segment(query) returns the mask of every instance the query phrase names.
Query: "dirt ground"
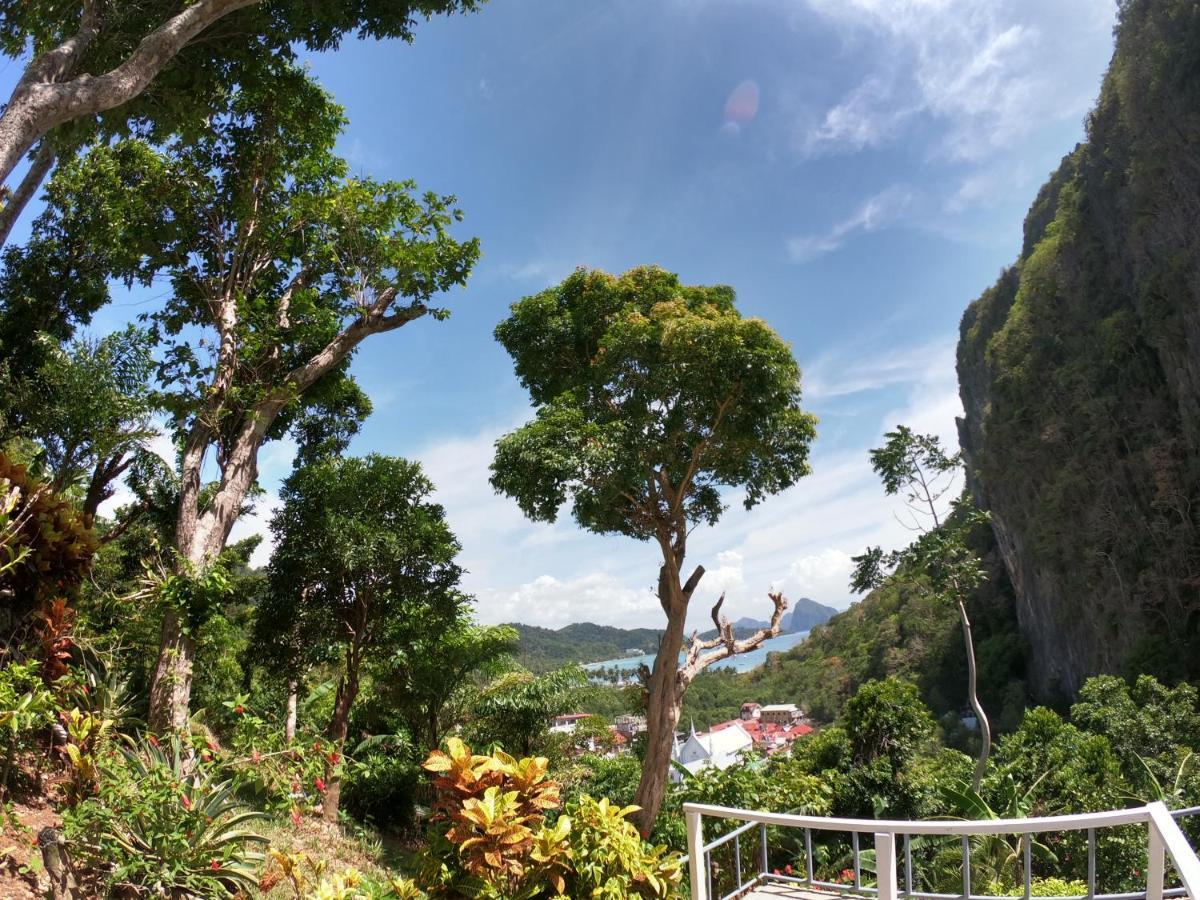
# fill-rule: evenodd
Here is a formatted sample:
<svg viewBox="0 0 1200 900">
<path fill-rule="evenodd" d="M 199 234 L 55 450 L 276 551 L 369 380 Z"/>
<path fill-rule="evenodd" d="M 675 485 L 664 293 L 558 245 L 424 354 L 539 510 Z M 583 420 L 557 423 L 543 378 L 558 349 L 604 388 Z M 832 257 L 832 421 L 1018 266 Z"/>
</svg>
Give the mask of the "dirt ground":
<svg viewBox="0 0 1200 900">
<path fill-rule="evenodd" d="M 61 820 L 46 798 L 41 796 L 14 801 L 10 807 L 11 815 L 0 832 L 0 897 L 4 900 L 40 900 L 50 885 L 43 871 L 41 853 L 37 843 L 37 832 L 46 827 L 61 828 Z"/>
</svg>

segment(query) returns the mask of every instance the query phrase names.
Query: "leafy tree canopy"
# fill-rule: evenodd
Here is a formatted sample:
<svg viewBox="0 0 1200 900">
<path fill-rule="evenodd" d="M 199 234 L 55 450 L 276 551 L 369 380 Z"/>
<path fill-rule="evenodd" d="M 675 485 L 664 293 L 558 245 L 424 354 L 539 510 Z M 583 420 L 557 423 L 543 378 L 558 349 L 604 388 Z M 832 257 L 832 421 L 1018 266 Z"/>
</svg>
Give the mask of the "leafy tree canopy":
<svg viewBox="0 0 1200 900">
<path fill-rule="evenodd" d="M 808 449 L 815 432 L 815 417 L 800 410 L 799 370 L 787 344 L 760 319 L 742 317 L 735 308 L 732 288 L 682 285 L 676 275 L 647 266 L 618 276 L 580 268 L 560 285 L 519 301 L 496 329 L 536 407 L 536 419 L 498 441 L 492 484 L 515 498 L 528 517 L 551 522 L 569 498 L 577 522 L 590 530 L 647 539 L 656 535 L 655 507 L 662 507 L 662 520 L 682 512 L 688 521 L 714 523 L 723 511 L 721 487 L 744 487 L 747 507 L 792 484 L 808 471 Z"/>
</svg>

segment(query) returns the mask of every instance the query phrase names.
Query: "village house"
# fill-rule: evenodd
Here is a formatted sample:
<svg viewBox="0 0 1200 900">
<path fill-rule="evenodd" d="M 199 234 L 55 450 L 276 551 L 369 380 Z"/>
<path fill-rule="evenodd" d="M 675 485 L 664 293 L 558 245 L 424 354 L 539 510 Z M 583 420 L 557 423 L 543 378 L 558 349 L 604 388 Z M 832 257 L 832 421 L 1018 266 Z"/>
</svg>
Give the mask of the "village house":
<svg viewBox="0 0 1200 900">
<path fill-rule="evenodd" d="M 736 722 L 724 723 L 730 727 L 697 733 L 693 724 L 685 742 L 676 741 L 672 757 L 684 769 L 693 774 L 706 767 L 712 767 L 723 770 L 735 763 L 743 752 L 753 749 L 754 741 L 750 734 Z M 671 781 L 680 782 L 683 776 L 674 767 L 671 772 Z"/>
</svg>

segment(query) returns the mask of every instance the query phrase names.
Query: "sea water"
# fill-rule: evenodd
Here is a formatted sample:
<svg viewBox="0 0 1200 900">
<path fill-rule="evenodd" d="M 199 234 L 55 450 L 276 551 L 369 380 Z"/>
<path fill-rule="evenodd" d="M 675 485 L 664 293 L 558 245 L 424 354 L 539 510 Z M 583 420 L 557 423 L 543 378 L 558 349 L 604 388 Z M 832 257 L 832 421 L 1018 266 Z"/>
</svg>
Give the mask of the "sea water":
<svg viewBox="0 0 1200 900">
<path fill-rule="evenodd" d="M 765 663 L 768 653 L 786 651 L 803 641 L 810 632 L 806 631 L 782 635 L 763 642 L 761 646 L 750 652 L 736 655 L 713 665 L 712 670 L 724 668 L 739 672 L 751 671 Z M 636 671 L 642 664 L 652 669 L 656 654 L 630 656 L 588 664 L 582 667 L 587 670 L 615 669 L 621 671 Z M 681 653 L 681 663 L 685 655 Z"/>
</svg>

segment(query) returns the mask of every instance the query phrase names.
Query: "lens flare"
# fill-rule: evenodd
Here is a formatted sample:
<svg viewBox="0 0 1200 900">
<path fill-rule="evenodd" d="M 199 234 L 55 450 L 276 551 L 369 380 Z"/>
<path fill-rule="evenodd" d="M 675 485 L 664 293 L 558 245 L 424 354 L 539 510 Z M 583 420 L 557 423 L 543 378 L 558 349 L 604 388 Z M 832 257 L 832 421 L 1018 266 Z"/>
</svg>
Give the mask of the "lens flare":
<svg viewBox="0 0 1200 900">
<path fill-rule="evenodd" d="M 745 80 L 736 86 L 727 97 L 724 107 L 724 128 L 731 131 L 736 132 L 753 121 L 757 114 L 759 105 L 759 88 L 755 80 Z"/>
</svg>

